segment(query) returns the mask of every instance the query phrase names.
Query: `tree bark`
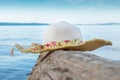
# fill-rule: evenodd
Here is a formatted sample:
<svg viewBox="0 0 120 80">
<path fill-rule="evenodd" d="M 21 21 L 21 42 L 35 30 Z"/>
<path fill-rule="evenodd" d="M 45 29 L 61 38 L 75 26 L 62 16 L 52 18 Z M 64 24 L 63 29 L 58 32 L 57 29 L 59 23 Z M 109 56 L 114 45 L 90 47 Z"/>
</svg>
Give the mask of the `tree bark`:
<svg viewBox="0 0 120 80">
<path fill-rule="evenodd" d="M 103 58 L 100 57 L 87 52 L 73 51 L 67 51 L 59 50 L 54 52 L 41 62 L 39 61 L 41 60 L 40 55 L 31 73 L 29 74 L 28 79 L 29 80 L 120 80 L 120 62 L 117 62 L 113 61 Z"/>
</svg>

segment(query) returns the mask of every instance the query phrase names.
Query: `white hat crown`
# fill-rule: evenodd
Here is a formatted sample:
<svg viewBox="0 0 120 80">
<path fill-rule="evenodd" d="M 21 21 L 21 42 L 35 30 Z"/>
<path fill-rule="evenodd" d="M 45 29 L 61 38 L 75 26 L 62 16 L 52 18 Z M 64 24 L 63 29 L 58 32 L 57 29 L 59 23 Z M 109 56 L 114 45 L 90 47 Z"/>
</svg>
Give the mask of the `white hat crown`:
<svg viewBox="0 0 120 80">
<path fill-rule="evenodd" d="M 43 40 L 42 38 L 43 42 L 44 43 L 48 43 L 53 41 L 68 40 L 81 39 L 82 40 L 81 32 L 79 28 L 74 25 L 71 24 L 67 22 L 57 22 L 59 23 L 55 23 L 46 28 L 43 35 Z"/>
</svg>

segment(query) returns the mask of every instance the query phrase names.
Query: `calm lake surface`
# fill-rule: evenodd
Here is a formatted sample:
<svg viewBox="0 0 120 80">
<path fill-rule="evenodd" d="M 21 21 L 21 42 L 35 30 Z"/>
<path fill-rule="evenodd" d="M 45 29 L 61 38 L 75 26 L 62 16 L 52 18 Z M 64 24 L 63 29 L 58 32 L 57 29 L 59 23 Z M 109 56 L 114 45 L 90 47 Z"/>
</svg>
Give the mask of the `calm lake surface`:
<svg viewBox="0 0 120 80">
<path fill-rule="evenodd" d="M 24 45 L 29 45 L 34 42 L 39 43 L 41 43 L 41 40 L 43 31 L 48 25 L 47 26 L 43 25 L 39 26 L 0 26 L 0 80 L 26 80 L 27 78 L 27 74 L 30 73 L 39 55 L 37 54 L 24 54 L 20 52 L 16 49 L 15 50 L 14 55 L 15 53 L 14 57 L 11 57 L 10 55 L 10 51 L 12 47 L 13 47 L 15 43 L 18 43 Z M 77 25 L 81 30 L 83 37 L 84 41 L 96 38 L 106 39 L 112 41 L 113 45 L 114 46 L 106 46 L 98 49 L 94 51 L 91 51 L 91 53 L 95 54 L 102 57 L 113 60 L 120 60 L 120 25 Z"/>
</svg>

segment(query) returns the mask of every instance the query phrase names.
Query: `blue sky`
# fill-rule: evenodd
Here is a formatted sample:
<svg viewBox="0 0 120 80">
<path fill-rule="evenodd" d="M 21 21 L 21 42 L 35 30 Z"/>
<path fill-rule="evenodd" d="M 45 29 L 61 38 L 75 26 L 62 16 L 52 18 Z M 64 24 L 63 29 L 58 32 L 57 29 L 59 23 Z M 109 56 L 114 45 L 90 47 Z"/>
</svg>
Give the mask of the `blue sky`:
<svg viewBox="0 0 120 80">
<path fill-rule="evenodd" d="M 120 0 L 0 0 L 0 21 L 3 22 L 46 22 L 53 23 L 59 21 L 66 21 L 74 23 L 94 23 L 111 22 L 120 22 Z"/>
</svg>

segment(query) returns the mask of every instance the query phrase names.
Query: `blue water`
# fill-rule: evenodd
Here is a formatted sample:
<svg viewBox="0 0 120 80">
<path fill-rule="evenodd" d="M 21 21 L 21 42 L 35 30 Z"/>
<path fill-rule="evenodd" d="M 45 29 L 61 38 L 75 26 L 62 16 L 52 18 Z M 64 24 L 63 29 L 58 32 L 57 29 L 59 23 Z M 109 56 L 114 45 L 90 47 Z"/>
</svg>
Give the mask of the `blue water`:
<svg viewBox="0 0 120 80">
<path fill-rule="evenodd" d="M 10 51 L 12 47 L 13 47 L 15 43 L 17 43 L 25 45 L 29 45 L 33 42 L 41 43 L 42 34 L 45 27 L 48 27 L 46 26 L 0 26 L 0 80 L 26 80 L 27 78 L 27 74 L 31 72 L 32 68 L 33 68 L 38 57 L 38 53 L 37 55 L 31 54 L 23 54 L 16 49 L 15 50 L 15 56 L 13 57 L 10 56 Z M 113 46 L 107 46 L 103 47 L 91 52 L 92 53 L 105 58 L 113 60 L 120 60 L 120 35 L 119 37 L 120 31 L 120 25 L 76 25 L 81 29 L 84 41 L 96 38 L 100 38 L 110 40 L 113 42 Z"/>
</svg>

